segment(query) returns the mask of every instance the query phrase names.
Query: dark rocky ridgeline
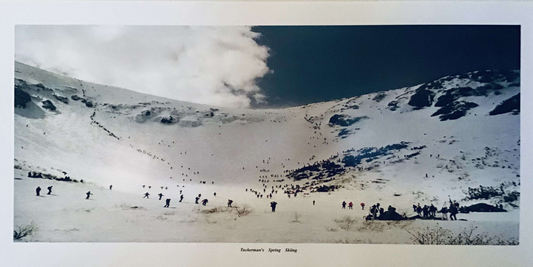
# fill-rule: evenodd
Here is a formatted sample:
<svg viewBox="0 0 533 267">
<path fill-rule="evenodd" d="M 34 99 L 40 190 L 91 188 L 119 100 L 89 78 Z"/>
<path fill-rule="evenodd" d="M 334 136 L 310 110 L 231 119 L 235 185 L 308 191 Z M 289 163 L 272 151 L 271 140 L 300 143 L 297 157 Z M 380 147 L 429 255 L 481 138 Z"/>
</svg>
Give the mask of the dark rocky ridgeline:
<svg viewBox="0 0 533 267">
<path fill-rule="evenodd" d="M 519 93 L 514 96 L 506 100 L 505 100 L 499 104 L 491 111 L 489 113 L 490 116 L 508 113 L 512 112 L 513 115 L 517 115 L 520 114 L 520 93 Z"/>
<path fill-rule="evenodd" d="M 49 100 L 46 100 L 42 101 L 42 107 L 51 111 L 56 111 L 57 109 L 55 105 Z"/>
<path fill-rule="evenodd" d="M 341 114 L 334 114 L 330 119 L 328 124 L 331 128 L 332 127 L 336 125 L 346 127 L 358 122 L 364 119 L 368 119 L 368 117 L 367 116 L 355 117 L 351 117 L 347 115 Z"/>
<path fill-rule="evenodd" d="M 374 160 L 384 156 L 393 154 L 393 150 L 399 150 L 407 148 L 409 144 L 409 142 L 402 141 L 402 142 L 395 144 L 388 145 L 384 147 L 379 148 L 373 147 L 368 147 L 360 149 L 356 151 L 352 150 L 348 150 L 344 155 L 342 162 L 345 167 L 357 167 L 364 159 L 366 162 L 370 162 Z"/>
<path fill-rule="evenodd" d="M 72 95 L 71 98 L 72 100 L 77 101 L 81 99 L 78 95 Z"/>
<path fill-rule="evenodd" d="M 448 104 L 441 108 L 431 115 L 432 117 L 437 116 L 439 116 L 441 122 L 442 121 L 451 120 L 455 120 L 465 116 L 467 111 L 478 106 L 478 104 L 472 102 L 460 101 L 456 101 Z"/>
</svg>

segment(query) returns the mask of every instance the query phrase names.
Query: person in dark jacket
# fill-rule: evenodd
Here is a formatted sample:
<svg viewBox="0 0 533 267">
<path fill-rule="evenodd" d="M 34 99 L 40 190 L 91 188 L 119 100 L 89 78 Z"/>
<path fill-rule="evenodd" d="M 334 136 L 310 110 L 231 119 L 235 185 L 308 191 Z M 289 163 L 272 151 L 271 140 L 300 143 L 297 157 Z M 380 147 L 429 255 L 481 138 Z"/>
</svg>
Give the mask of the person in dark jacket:
<svg viewBox="0 0 533 267">
<path fill-rule="evenodd" d="M 198 202 L 200 198 L 201 197 L 196 197 L 195 200 L 195 204 L 200 204 Z"/>
<path fill-rule="evenodd" d="M 182 194 L 180 197 L 180 201 L 178 202 L 182 202 L 182 201 L 184 197 Z"/>
<path fill-rule="evenodd" d="M 342 209 L 345 209 L 346 205 L 346 203 L 344 200 L 342 203 Z"/>
<path fill-rule="evenodd" d="M 86 194 L 86 199 L 89 199 L 91 195 L 93 195 L 89 190 Z"/>
<path fill-rule="evenodd" d="M 40 189 L 39 185 L 36 189 L 36 196 L 40 196 L 41 187 Z"/>
<path fill-rule="evenodd" d="M 453 220 L 457 220 L 456 213 L 457 215 L 458 211 L 457 207 L 453 204 L 451 204 L 449 210 L 450 214 L 450 218 L 453 222 Z"/>
<path fill-rule="evenodd" d="M 162 196 L 165 196 L 161 193 L 159 193 L 158 196 L 159 196 L 159 200 L 163 199 L 162 198 Z"/>
<path fill-rule="evenodd" d="M 270 203 L 271 209 L 272 207 L 272 212 L 275 212 L 276 207 L 277 203 L 278 202 L 273 201 Z"/>
<path fill-rule="evenodd" d="M 167 198 L 166 201 L 166 205 L 163 207 L 168 208 L 170 203 L 171 199 Z"/>
<path fill-rule="evenodd" d="M 202 199 L 202 205 L 205 206 L 206 206 L 207 202 L 208 204 L 208 199 L 204 199 L 203 201 Z"/>
<path fill-rule="evenodd" d="M 149 200 L 149 195 L 151 195 L 147 192 L 146 192 L 143 197 L 144 198 L 148 198 Z"/>
<path fill-rule="evenodd" d="M 227 202 L 228 207 L 232 207 L 233 200 L 229 199 L 228 200 L 228 204 Z"/>
<path fill-rule="evenodd" d="M 46 189 L 48 189 L 48 191 L 47 195 L 50 195 L 52 191 L 52 186 L 50 186 Z"/>
</svg>

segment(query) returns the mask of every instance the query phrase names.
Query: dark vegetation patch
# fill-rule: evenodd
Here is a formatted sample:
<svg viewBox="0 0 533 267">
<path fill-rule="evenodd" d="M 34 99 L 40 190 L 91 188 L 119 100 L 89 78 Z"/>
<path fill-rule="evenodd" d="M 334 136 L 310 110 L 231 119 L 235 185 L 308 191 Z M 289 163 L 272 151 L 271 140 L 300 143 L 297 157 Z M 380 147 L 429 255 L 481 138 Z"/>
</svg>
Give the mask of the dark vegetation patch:
<svg viewBox="0 0 533 267">
<path fill-rule="evenodd" d="M 347 137 L 349 134 L 350 136 L 351 131 L 345 128 L 343 129 L 339 132 L 337 136 L 340 137 L 344 138 L 343 139 Z"/>
<path fill-rule="evenodd" d="M 518 200 L 520 196 L 520 192 L 513 190 L 506 190 L 511 186 L 516 186 L 516 182 L 509 182 L 507 183 L 501 183 L 499 187 L 487 186 L 483 186 L 481 185 L 477 188 L 468 187 L 468 191 L 464 191 L 466 197 L 462 200 L 477 200 L 481 199 L 488 200 L 494 198 L 499 199 L 499 202 L 512 203 Z"/>
<path fill-rule="evenodd" d="M 72 95 L 71 98 L 72 100 L 77 101 L 81 99 L 78 95 Z"/>
<path fill-rule="evenodd" d="M 86 106 L 90 108 L 93 107 L 94 107 L 94 106 L 93 102 L 85 99 L 83 99 L 80 101 L 86 105 Z"/>
<path fill-rule="evenodd" d="M 317 187 L 316 186 L 316 191 L 319 192 L 325 192 L 336 191 L 334 190 L 340 188 L 340 186 L 338 185 L 322 185 Z"/>
<path fill-rule="evenodd" d="M 46 100 L 42 101 L 42 107 L 51 111 L 56 111 L 57 108 L 55 106 L 50 100 Z"/>
<path fill-rule="evenodd" d="M 330 118 L 328 126 L 332 127 L 335 125 L 346 127 L 358 122 L 363 119 L 367 119 L 368 118 L 367 116 L 357 117 L 351 117 L 347 115 L 341 114 L 335 114 Z"/>
<path fill-rule="evenodd" d="M 471 102 L 459 101 L 457 102 L 452 102 L 441 108 L 431 115 L 432 117 L 440 115 L 439 117 L 441 122 L 442 121 L 451 120 L 455 120 L 465 116 L 467 111 L 478 106 L 478 104 Z"/>
<path fill-rule="evenodd" d="M 345 172 L 345 168 L 343 166 L 336 163 L 333 161 L 338 157 L 336 156 L 329 159 L 321 161 L 298 169 L 289 171 L 286 177 L 296 180 L 309 179 L 307 178 L 318 179 L 322 179 L 334 176 L 335 175 L 341 174 Z"/>
<path fill-rule="evenodd" d="M 513 115 L 518 115 L 520 112 L 520 93 L 518 93 L 518 94 L 506 100 L 505 100 L 496 106 L 493 110 L 488 113 L 492 116 L 495 115 L 503 114 L 507 113 L 512 112 Z"/>
<path fill-rule="evenodd" d="M 361 163 L 364 159 L 367 162 L 377 159 L 381 157 L 393 154 L 393 150 L 399 150 L 404 149 L 408 147 L 409 142 L 402 141 L 401 143 L 394 144 L 388 145 L 384 147 L 379 148 L 373 147 L 368 147 L 357 150 L 355 154 L 351 154 L 355 151 L 351 150 L 347 152 L 341 162 L 344 163 L 345 167 L 355 167 Z"/>
<path fill-rule="evenodd" d="M 383 92 L 381 92 L 377 94 L 373 97 L 372 101 L 373 100 L 377 102 L 379 102 L 383 100 L 386 96 L 387 95 Z"/>
<path fill-rule="evenodd" d="M 416 93 L 412 95 L 408 103 L 409 105 L 414 107 L 415 110 L 422 109 L 426 107 L 430 107 L 432 104 L 435 96 L 435 92 L 422 88 L 423 89 L 419 89 L 421 88 L 417 89 Z"/>
<path fill-rule="evenodd" d="M 15 86 L 15 108 L 19 107 L 26 108 L 26 104 L 30 102 L 31 101 L 31 97 L 28 93 L 23 90 L 18 86 Z"/>
<path fill-rule="evenodd" d="M 59 101 L 65 104 L 69 104 L 69 101 L 67 97 L 60 96 L 55 94 L 52 95 Z"/>
<path fill-rule="evenodd" d="M 477 204 L 476 204 L 464 207 L 461 207 L 460 212 L 464 213 L 475 212 L 506 212 L 506 210 L 489 204 L 483 203 L 479 203 Z"/>
<path fill-rule="evenodd" d="M 398 104 L 399 105 L 398 101 L 393 101 L 389 102 L 387 106 L 388 106 L 387 108 L 392 111 L 394 111 L 398 109 L 399 108 Z"/>
<path fill-rule="evenodd" d="M 174 118 L 171 116 L 170 115 L 167 119 L 167 117 L 163 117 L 161 120 L 161 123 L 166 124 L 171 124 L 175 122 Z M 148 111 L 147 111 L 148 113 L 150 112 Z"/>
<path fill-rule="evenodd" d="M 77 183 L 78 181 L 78 180 L 70 178 L 70 176 L 60 177 L 55 176 L 55 175 L 38 172 L 30 171 L 32 172 L 28 172 L 28 177 L 31 178 L 36 178 L 53 180 L 67 182 L 72 182 Z"/>
</svg>

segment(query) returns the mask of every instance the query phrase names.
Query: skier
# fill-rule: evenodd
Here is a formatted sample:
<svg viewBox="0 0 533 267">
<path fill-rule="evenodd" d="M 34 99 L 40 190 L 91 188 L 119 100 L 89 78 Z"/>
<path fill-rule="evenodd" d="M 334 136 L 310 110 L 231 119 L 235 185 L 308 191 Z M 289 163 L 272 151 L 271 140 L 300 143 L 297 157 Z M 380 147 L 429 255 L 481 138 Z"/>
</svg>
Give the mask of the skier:
<svg viewBox="0 0 533 267">
<path fill-rule="evenodd" d="M 170 203 L 171 199 L 167 198 L 166 201 L 166 205 L 163 207 L 168 208 Z"/>
<path fill-rule="evenodd" d="M 360 204 L 362 208 L 362 210 L 364 210 L 365 204 L 366 203 L 360 203 Z"/>
<path fill-rule="evenodd" d="M 199 204 L 198 201 L 200 198 L 201 197 L 196 197 L 195 200 L 195 204 Z"/>
<path fill-rule="evenodd" d="M 205 205 L 209 202 L 207 201 L 209 200 L 205 199 L 203 200 L 202 201 L 202 205 L 205 206 L 207 206 Z"/>
<path fill-rule="evenodd" d="M 94 195 L 89 191 L 85 194 L 87 195 L 86 198 L 87 199 L 89 199 L 91 195 Z"/>
<path fill-rule="evenodd" d="M 351 202 L 350 201 L 348 205 L 349 209 L 353 209 L 353 203 Z"/>
<path fill-rule="evenodd" d="M 228 200 L 228 204 L 227 202 L 228 207 L 232 207 L 233 200 L 229 199 Z"/>
<path fill-rule="evenodd" d="M 272 207 L 272 212 L 275 212 L 276 207 L 277 203 L 278 202 L 273 201 L 270 203 L 271 209 Z"/>
<path fill-rule="evenodd" d="M 40 196 L 41 187 L 40 189 L 39 185 L 36 189 L 36 196 Z"/>
<path fill-rule="evenodd" d="M 315 200 L 313 200 L 313 205 L 315 205 Z"/>
<path fill-rule="evenodd" d="M 46 189 L 48 189 L 48 191 L 47 195 L 50 195 L 52 191 L 52 186 L 50 186 Z"/>
<path fill-rule="evenodd" d="M 214 196 L 216 197 L 216 192 L 214 192 Z"/>
<path fill-rule="evenodd" d="M 182 202 L 182 201 L 184 197 L 182 194 L 180 197 L 180 201 L 178 202 Z"/>
<path fill-rule="evenodd" d="M 159 196 L 159 200 L 161 200 L 162 196 L 165 196 L 161 193 L 159 193 L 158 196 Z"/>
<path fill-rule="evenodd" d="M 109 188 L 111 191 L 113 186 L 111 185 L 110 185 Z"/>
<path fill-rule="evenodd" d="M 344 200 L 342 203 L 342 209 L 345 209 L 346 205 L 346 203 Z"/>
<path fill-rule="evenodd" d="M 143 198 L 148 198 L 149 200 L 149 195 L 151 195 L 147 192 L 145 193 Z"/>
</svg>

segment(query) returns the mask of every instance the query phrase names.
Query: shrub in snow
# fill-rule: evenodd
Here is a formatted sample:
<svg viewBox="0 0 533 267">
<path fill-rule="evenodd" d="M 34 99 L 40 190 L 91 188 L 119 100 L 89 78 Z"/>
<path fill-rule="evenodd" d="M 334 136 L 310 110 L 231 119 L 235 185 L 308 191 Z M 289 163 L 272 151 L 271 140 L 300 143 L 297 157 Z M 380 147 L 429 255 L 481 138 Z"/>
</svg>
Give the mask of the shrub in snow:
<svg viewBox="0 0 533 267">
<path fill-rule="evenodd" d="M 30 223 L 24 226 L 18 226 L 13 232 L 13 240 L 19 240 L 27 236 L 30 236 L 35 233 L 38 229 L 38 227 L 32 222 L 30 222 Z"/>
</svg>

